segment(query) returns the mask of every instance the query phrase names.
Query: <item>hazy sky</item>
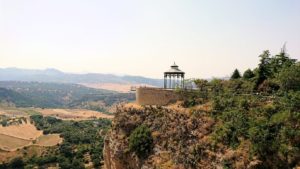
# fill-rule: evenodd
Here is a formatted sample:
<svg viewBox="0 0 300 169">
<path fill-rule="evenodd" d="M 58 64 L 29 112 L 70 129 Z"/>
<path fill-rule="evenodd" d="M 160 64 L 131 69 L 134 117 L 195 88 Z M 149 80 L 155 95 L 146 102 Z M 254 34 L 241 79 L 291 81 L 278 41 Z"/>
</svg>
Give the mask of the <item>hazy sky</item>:
<svg viewBox="0 0 300 169">
<path fill-rule="evenodd" d="M 287 42 L 287 50 L 291 57 L 300 60 L 300 0 L 294 0 L 161 0 L 36 0 L 0 0 L 0 68 L 11 67 L 43 69 L 48 68 L 56 68 L 63 71 L 80 73 L 87 72 L 110 73 L 138 75 L 150 77 L 161 78 L 163 73 L 175 61 L 186 73 L 188 77 L 198 77 L 202 78 L 215 77 L 223 77 L 231 74 L 234 68 L 238 68 L 242 71 L 256 66 L 258 62 L 258 57 L 264 49 L 269 49 L 272 54 L 277 54 L 284 43 Z"/>
</svg>

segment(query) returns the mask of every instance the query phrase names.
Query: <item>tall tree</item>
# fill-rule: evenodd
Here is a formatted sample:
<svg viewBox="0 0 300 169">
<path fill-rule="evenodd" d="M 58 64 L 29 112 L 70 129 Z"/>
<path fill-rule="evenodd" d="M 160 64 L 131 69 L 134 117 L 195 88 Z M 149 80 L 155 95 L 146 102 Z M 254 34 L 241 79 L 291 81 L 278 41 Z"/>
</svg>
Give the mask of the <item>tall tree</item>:
<svg viewBox="0 0 300 169">
<path fill-rule="evenodd" d="M 243 75 L 243 79 L 250 79 L 254 77 L 255 76 L 252 70 L 251 69 L 247 69 L 244 73 Z"/>
<path fill-rule="evenodd" d="M 275 77 L 278 73 L 284 69 L 289 67 L 295 64 L 296 63 L 296 59 L 292 59 L 288 57 L 290 56 L 287 54 L 285 45 L 284 45 L 279 54 L 275 56 L 271 59 L 271 63 L 270 63 L 271 65 L 272 77 Z"/>
<path fill-rule="evenodd" d="M 240 71 L 239 73 L 238 69 L 235 69 L 231 77 L 231 79 L 237 79 L 241 78 Z"/>
<path fill-rule="evenodd" d="M 264 53 L 259 56 L 261 58 L 260 61 L 258 69 L 258 75 L 255 88 L 257 89 L 258 86 L 271 75 L 270 61 L 271 62 L 270 54 L 269 50 L 267 50 L 263 52 Z"/>
</svg>

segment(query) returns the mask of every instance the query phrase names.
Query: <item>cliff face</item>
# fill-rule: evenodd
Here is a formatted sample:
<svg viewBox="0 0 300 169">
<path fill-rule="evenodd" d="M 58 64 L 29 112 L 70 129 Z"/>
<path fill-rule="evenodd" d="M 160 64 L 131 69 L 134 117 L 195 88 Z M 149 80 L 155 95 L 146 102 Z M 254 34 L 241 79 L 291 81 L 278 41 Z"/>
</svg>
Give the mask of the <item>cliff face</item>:
<svg viewBox="0 0 300 169">
<path fill-rule="evenodd" d="M 227 161 L 231 161 L 236 168 L 252 168 L 256 162 L 248 160 L 247 152 L 249 147 L 247 141 L 234 151 L 221 146 L 214 145 L 210 136 L 215 122 L 208 114 L 210 105 L 204 105 L 191 109 L 185 109 L 177 106 L 161 107 L 139 107 L 135 105 L 126 105 L 118 108 L 111 131 L 108 134 L 105 141 L 104 154 L 105 165 L 106 169 L 129 169 L 152 168 L 159 168 L 163 169 L 172 168 L 178 169 L 191 168 L 203 168 L 207 169 L 214 168 L 223 168 Z M 134 129 L 142 124 L 148 126 L 151 130 L 154 143 L 154 147 L 150 155 L 144 159 L 139 159 L 135 153 L 129 150 L 129 136 Z"/>
</svg>

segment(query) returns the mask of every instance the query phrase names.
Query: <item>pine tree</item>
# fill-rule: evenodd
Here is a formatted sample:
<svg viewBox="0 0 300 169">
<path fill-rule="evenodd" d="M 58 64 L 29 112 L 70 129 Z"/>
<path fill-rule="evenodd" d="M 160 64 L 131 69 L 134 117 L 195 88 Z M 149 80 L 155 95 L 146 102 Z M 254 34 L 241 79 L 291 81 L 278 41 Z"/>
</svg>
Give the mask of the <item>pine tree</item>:
<svg viewBox="0 0 300 169">
<path fill-rule="evenodd" d="M 258 76 L 256 82 L 255 89 L 257 89 L 259 85 L 269 77 L 270 77 L 272 73 L 270 63 L 271 62 L 270 53 L 267 49 L 266 51 L 262 52 L 264 53 L 259 56 L 261 58 L 260 61 L 258 68 Z"/>
<path fill-rule="evenodd" d="M 241 78 L 240 71 L 239 73 L 238 69 L 235 69 L 231 77 L 232 81 L 233 79 L 237 79 Z"/>
</svg>

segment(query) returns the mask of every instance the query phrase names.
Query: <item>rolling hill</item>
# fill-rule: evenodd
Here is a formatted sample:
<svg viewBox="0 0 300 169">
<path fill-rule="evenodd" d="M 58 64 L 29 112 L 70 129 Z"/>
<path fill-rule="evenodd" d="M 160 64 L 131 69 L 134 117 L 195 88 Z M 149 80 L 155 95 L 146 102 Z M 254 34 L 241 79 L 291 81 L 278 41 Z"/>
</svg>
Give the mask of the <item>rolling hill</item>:
<svg viewBox="0 0 300 169">
<path fill-rule="evenodd" d="M 154 86 L 162 86 L 163 80 L 159 79 L 155 79 L 147 78 L 139 76 L 119 76 L 111 74 L 105 74 L 91 73 L 83 74 L 65 73 L 55 69 L 36 70 L 30 69 L 8 68 L 0 68 L 0 81 L 31 81 L 44 82 L 67 83 L 73 83 L 77 84 L 84 83 L 104 83 L 127 84 L 142 84 Z"/>
<path fill-rule="evenodd" d="M 85 105 L 92 102 L 97 102 L 101 101 L 105 106 L 109 106 L 115 103 L 124 101 L 133 100 L 135 96 L 131 93 L 120 93 L 112 91 L 100 89 L 95 89 L 86 87 L 78 84 L 58 83 L 32 82 L 8 81 L 0 81 L 0 102 L 7 101 L 5 102 L 14 103 L 18 107 L 36 107 L 47 108 L 45 107 L 56 108 L 60 107 L 69 108 L 81 108 L 85 106 L 84 108 L 91 108 Z M 97 107 L 91 109 L 99 109 Z"/>
</svg>

